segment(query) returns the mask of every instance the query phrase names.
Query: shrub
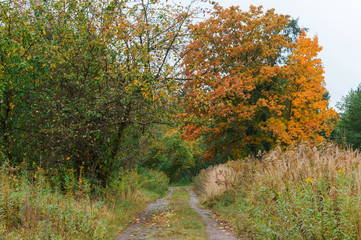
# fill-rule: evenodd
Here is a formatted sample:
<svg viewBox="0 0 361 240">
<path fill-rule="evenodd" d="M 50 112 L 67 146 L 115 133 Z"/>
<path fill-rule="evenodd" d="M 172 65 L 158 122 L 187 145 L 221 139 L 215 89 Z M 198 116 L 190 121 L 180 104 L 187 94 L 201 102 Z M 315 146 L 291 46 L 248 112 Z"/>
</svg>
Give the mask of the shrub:
<svg viewBox="0 0 361 240">
<path fill-rule="evenodd" d="M 4 202 L 5 203 L 3 198 L 3 194 L 4 193 L 0 192 L 0 240 L 3 233 L 4 235 L 6 230 L 5 217 L 5 211 L 4 211 L 5 206 Z M 1 189 L 3 189 L 1 183 L 0 188 Z"/>
<path fill-rule="evenodd" d="M 146 170 L 148 171 L 144 171 L 143 174 L 145 176 L 145 180 L 143 185 L 143 189 L 144 188 L 150 191 L 155 192 L 161 195 L 163 195 L 168 189 L 169 179 L 165 173 L 153 170 Z"/>
<path fill-rule="evenodd" d="M 28 171 L 22 170 L 16 175 L 9 173 L 6 163 L 0 170 L 0 238 L 11 239 L 110 239 L 126 226 L 137 212 L 144 208 L 147 201 L 152 200 L 165 191 L 169 180 L 164 173 L 153 171 L 147 171 L 140 173 L 134 170 L 123 171 L 109 183 L 107 188 L 99 188 L 97 192 L 99 196 L 91 194 L 89 182 L 83 176 L 81 170 L 77 178 L 74 171 L 68 170 L 63 182 L 63 190 L 53 187 L 57 178 L 39 168 L 35 171 Z M 149 191 L 158 192 L 148 194 L 140 191 L 142 187 Z"/>
<path fill-rule="evenodd" d="M 44 175 L 43 171 L 40 169 L 33 174 L 33 180 L 24 177 L 6 174 L 1 171 L 0 178 L 2 183 L 1 190 L 0 203 L 2 203 L 3 207 L 1 212 L 2 216 L 6 216 L 6 223 L 2 222 L 2 228 L 7 230 L 4 235 L 9 239 L 28 239 L 31 235 L 30 239 L 102 239 L 107 235 L 106 229 L 99 231 L 101 224 L 101 220 L 103 216 L 100 212 L 108 210 L 103 208 L 98 208 L 90 203 L 89 197 L 77 197 L 72 194 L 65 195 L 58 190 L 51 189 L 49 182 Z"/>
<path fill-rule="evenodd" d="M 139 189 L 141 188 L 144 181 L 144 177 L 133 170 L 125 170 L 127 171 L 120 172 L 117 177 L 112 180 L 108 185 L 108 187 L 106 191 L 107 198 L 112 200 L 112 202 L 119 201 L 125 201 L 132 200 L 136 198 L 137 198 Z"/>
<path fill-rule="evenodd" d="M 171 132 L 171 135 L 165 134 L 159 142 L 154 142 L 151 146 L 149 150 L 145 157 L 145 161 L 143 162 L 142 166 L 147 168 L 156 169 L 165 173 L 170 178 L 171 182 L 175 182 L 180 180 L 184 171 L 189 169 L 195 166 L 194 158 L 191 147 L 187 145 L 186 141 L 182 139 L 179 132 Z"/>
</svg>

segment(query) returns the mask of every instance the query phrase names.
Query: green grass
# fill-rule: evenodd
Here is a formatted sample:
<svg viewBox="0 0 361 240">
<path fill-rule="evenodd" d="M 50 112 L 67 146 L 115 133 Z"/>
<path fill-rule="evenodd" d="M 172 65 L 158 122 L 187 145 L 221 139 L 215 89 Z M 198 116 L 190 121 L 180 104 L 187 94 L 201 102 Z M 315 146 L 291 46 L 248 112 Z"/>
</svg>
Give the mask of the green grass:
<svg viewBox="0 0 361 240">
<path fill-rule="evenodd" d="M 109 226 L 107 235 L 106 239 L 113 239 L 129 226 L 135 222 L 136 218 L 140 212 L 144 210 L 148 204 L 159 198 L 163 197 L 166 194 L 159 195 L 159 194 L 142 188 L 139 192 L 139 197 L 133 201 L 129 202 L 125 201 L 121 203 L 117 203 L 115 206 L 114 211 L 109 218 Z"/>
<path fill-rule="evenodd" d="M 0 167 L 0 239 L 81 239 L 113 239 L 123 230 L 135 221 L 135 217 L 151 202 L 165 194 L 159 194 L 161 189 L 152 187 L 151 189 L 142 188 L 144 181 L 149 181 L 149 175 L 156 176 L 160 173 L 148 173 L 147 178 L 132 171 L 125 172 L 120 179 L 116 180 L 106 188 L 99 187 L 98 195 L 92 195 L 87 186 L 87 181 L 82 178 L 76 179 L 73 175 L 69 175 L 69 180 L 65 191 L 53 187 L 49 179 L 41 168 L 35 172 L 25 172 L 21 175 L 10 175 Z M 168 184 L 168 179 L 158 176 L 151 179 L 160 186 Z"/>
<path fill-rule="evenodd" d="M 179 189 L 175 189 L 173 193 L 167 200 L 169 203 L 170 211 L 163 215 L 163 218 L 160 222 L 162 230 L 154 232 L 152 235 L 153 238 L 160 239 L 166 239 L 193 240 L 207 240 L 207 235 L 205 229 L 205 224 L 202 219 L 200 215 L 195 212 L 188 204 L 190 197 L 189 192 L 185 189 L 181 188 Z"/>
<path fill-rule="evenodd" d="M 170 183 L 169 186 L 172 187 L 176 187 L 191 186 L 192 184 L 192 182 L 177 182 L 173 183 Z"/>
</svg>

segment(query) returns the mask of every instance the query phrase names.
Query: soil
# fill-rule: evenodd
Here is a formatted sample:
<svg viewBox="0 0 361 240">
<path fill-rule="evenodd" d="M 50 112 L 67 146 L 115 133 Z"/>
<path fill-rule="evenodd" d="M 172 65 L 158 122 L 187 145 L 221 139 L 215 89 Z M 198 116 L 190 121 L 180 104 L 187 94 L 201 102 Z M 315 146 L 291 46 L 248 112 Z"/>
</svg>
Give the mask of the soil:
<svg viewBox="0 0 361 240">
<path fill-rule="evenodd" d="M 208 235 L 208 239 L 211 240 L 236 240 L 238 239 L 235 234 L 229 231 L 227 231 L 224 227 L 219 225 L 216 220 L 215 215 L 213 212 L 207 209 L 202 209 L 198 207 L 198 199 L 197 195 L 192 191 L 190 190 L 189 189 L 191 198 L 189 203 L 192 208 L 201 216 L 203 220 L 206 224 L 206 231 Z"/>
<path fill-rule="evenodd" d="M 158 232 L 162 230 L 159 224 L 152 224 L 152 215 L 160 215 L 165 212 L 169 210 L 166 199 L 173 194 L 174 189 L 182 187 L 169 187 L 170 192 L 166 196 L 148 205 L 146 209 L 140 216 L 137 220 L 137 222 L 129 227 L 118 236 L 114 240 L 132 240 L 155 239 L 148 236 L 152 233 L 156 231 Z M 217 223 L 214 213 L 211 211 L 206 209 L 202 209 L 198 207 L 198 197 L 189 187 L 185 187 L 190 193 L 190 198 L 189 205 L 201 216 L 203 220 L 206 224 L 206 231 L 208 235 L 208 240 L 235 240 L 239 239 L 236 235 Z"/>
<path fill-rule="evenodd" d="M 136 223 L 130 226 L 117 237 L 116 236 L 115 240 L 132 240 L 151 239 L 146 236 L 150 234 L 149 233 L 157 230 L 154 225 L 149 223 L 149 221 L 153 215 L 154 214 L 160 214 L 168 210 L 166 199 L 172 194 L 174 189 L 169 188 L 170 192 L 164 197 L 155 201 L 155 202 L 148 205 L 143 213 L 138 218 Z"/>
</svg>

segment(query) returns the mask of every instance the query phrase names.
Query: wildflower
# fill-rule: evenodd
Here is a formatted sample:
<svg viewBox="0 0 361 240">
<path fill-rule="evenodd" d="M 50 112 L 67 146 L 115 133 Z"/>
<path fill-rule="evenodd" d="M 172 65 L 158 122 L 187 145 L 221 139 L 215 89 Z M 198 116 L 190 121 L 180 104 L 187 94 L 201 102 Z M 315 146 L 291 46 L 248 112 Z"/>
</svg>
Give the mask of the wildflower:
<svg viewBox="0 0 361 240">
<path fill-rule="evenodd" d="M 313 182 L 311 179 L 310 175 L 305 181 L 311 183 Z"/>
<path fill-rule="evenodd" d="M 338 170 L 339 175 L 340 174 L 344 173 L 344 169 L 342 168 Z"/>
</svg>

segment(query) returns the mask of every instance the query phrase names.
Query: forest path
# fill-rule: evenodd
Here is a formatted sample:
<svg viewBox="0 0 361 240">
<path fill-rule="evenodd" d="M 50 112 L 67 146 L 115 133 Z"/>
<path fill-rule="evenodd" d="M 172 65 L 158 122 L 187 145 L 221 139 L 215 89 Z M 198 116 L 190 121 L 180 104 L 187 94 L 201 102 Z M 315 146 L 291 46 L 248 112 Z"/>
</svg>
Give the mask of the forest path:
<svg viewBox="0 0 361 240">
<path fill-rule="evenodd" d="M 211 211 L 207 209 L 202 209 L 198 207 L 198 203 L 199 201 L 197 196 L 193 191 L 188 189 L 190 192 L 190 198 L 191 196 L 189 203 L 192 208 L 201 216 L 203 220 L 206 224 L 206 231 L 208 235 L 208 239 L 211 240 L 234 240 L 238 239 L 234 233 L 227 231 L 221 226 L 216 222 L 214 213 Z"/>
<path fill-rule="evenodd" d="M 137 222 L 126 229 L 123 233 L 114 239 L 117 240 L 137 240 L 148 239 L 197 240 L 234 240 L 239 239 L 232 233 L 227 231 L 222 227 L 218 225 L 214 217 L 214 215 L 210 210 L 198 208 L 198 196 L 188 187 L 169 187 L 170 192 L 165 197 L 154 202 L 148 205 L 144 213 L 140 217 Z"/>
</svg>

